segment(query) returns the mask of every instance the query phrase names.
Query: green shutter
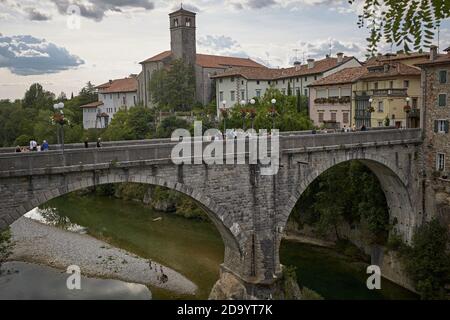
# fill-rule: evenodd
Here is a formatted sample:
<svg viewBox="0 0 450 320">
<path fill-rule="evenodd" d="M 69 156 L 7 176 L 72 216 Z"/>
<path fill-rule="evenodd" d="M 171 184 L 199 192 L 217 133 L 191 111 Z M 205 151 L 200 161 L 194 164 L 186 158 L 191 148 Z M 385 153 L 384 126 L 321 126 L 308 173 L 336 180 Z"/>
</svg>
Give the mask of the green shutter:
<svg viewBox="0 0 450 320">
<path fill-rule="evenodd" d="M 449 133 L 449 122 L 447 119 L 445 122 L 445 133 Z"/>
<path fill-rule="evenodd" d="M 437 133 L 438 131 L 438 120 L 435 120 L 434 123 L 434 132 Z"/>
</svg>

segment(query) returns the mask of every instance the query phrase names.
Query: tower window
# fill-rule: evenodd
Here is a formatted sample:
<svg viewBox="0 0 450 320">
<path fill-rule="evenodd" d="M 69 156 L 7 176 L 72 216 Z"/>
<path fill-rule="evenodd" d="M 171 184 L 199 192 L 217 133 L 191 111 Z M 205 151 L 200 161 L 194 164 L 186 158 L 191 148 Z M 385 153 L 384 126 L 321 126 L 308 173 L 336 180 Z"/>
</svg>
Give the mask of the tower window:
<svg viewBox="0 0 450 320">
<path fill-rule="evenodd" d="M 186 27 L 190 27 L 191 25 L 191 19 L 190 18 L 186 18 L 186 25 L 185 23 Z"/>
<path fill-rule="evenodd" d="M 174 26 L 177 27 L 179 26 L 179 22 L 178 19 L 174 19 Z"/>
</svg>

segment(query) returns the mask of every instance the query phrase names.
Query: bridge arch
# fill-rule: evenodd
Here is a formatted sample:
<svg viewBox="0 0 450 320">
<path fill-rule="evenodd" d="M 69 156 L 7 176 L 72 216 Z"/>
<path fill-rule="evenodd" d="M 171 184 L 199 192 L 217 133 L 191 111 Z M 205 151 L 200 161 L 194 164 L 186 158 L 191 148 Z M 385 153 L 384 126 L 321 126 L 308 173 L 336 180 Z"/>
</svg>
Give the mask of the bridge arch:
<svg viewBox="0 0 450 320">
<path fill-rule="evenodd" d="M 11 218 L 8 224 L 12 224 L 16 220 L 34 208 L 51 200 L 69 193 L 90 187 L 107 184 L 126 183 L 137 183 L 150 185 L 164 187 L 170 190 L 179 192 L 187 196 L 194 201 L 204 210 L 219 232 L 224 243 L 225 251 L 224 259 L 226 263 L 229 257 L 241 259 L 242 253 L 241 248 L 235 236 L 232 232 L 231 226 L 227 225 L 224 219 L 225 215 L 224 209 L 220 206 L 212 199 L 204 194 L 202 191 L 182 183 L 170 181 L 164 178 L 145 174 L 134 173 L 120 174 L 111 170 L 102 170 L 102 172 L 95 174 L 83 175 L 81 178 L 77 177 L 71 179 L 66 176 L 63 177 L 63 181 L 68 181 L 55 188 L 45 189 L 28 193 L 29 197 L 17 206 L 14 212 L 9 214 Z M 51 175 L 46 179 L 55 179 Z"/>
<path fill-rule="evenodd" d="M 416 224 L 416 218 L 413 197 L 409 189 L 410 179 L 401 168 L 387 158 L 375 152 L 366 153 L 362 152 L 353 152 L 349 153 L 341 151 L 336 153 L 334 157 L 323 157 L 296 187 L 295 192 L 292 193 L 285 207 L 281 226 L 283 230 L 286 226 L 289 218 L 295 206 L 308 187 L 320 176 L 327 171 L 340 164 L 352 161 L 359 161 L 371 170 L 377 178 L 385 195 L 391 223 L 395 221 L 394 231 L 395 229 L 403 239 L 407 243 L 411 241 L 413 228 Z"/>
</svg>

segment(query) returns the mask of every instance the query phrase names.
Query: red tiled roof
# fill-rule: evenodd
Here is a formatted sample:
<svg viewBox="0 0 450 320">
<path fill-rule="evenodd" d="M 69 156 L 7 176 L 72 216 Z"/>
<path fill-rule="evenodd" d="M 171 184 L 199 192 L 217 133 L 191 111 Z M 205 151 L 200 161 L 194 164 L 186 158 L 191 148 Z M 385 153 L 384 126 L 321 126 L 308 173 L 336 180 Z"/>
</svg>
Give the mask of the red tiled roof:
<svg viewBox="0 0 450 320">
<path fill-rule="evenodd" d="M 367 68 L 363 66 L 364 67 L 358 67 L 346 68 L 328 76 L 318 80 L 309 86 L 311 87 L 316 86 L 331 85 L 338 84 L 342 84 L 353 83 L 367 73 Z"/>
<path fill-rule="evenodd" d="M 224 72 L 217 75 L 211 76 L 211 78 L 217 78 L 239 76 L 243 77 L 249 80 L 273 80 L 277 78 L 281 73 L 281 69 L 272 69 L 264 67 L 265 68 L 256 68 L 252 67 L 252 68 L 246 67 L 248 68 L 232 68 Z"/>
<path fill-rule="evenodd" d="M 196 59 L 196 64 L 206 68 L 217 68 L 240 67 L 264 67 L 264 66 L 248 58 L 242 58 L 222 56 L 211 55 L 201 54 L 197 54 Z M 140 63 L 157 62 L 162 61 L 171 57 L 173 53 L 170 51 L 165 51 Z"/>
<path fill-rule="evenodd" d="M 435 65 L 444 64 L 450 64 L 450 53 L 446 53 L 448 54 L 440 54 L 436 59 L 432 61 L 430 60 L 420 63 L 416 64 L 416 66 L 423 67 Z"/>
<path fill-rule="evenodd" d="M 95 101 L 97 102 L 93 102 L 85 105 L 80 106 L 80 108 L 97 108 L 99 106 L 103 105 L 104 103 L 100 101 Z"/>
<path fill-rule="evenodd" d="M 285 69 L 272 69 L 264 67 L 265 68 L 233 68 L 222 73 L 214 76 L 211 78 L 218 78 L 234 76 L 241 76 L 248 79 L 255 80 L 275 80 L 287 78 L 318 74 L 328 71 L 354 58 L 352 57 L 345 57 L 341 63 L 338 63 L 337 58 L 329 58 L 331 57 L 325 59 L 316 61 L 315 60 L 314 65 L 311 69 L 306 65 L 299 66 Z"/>
<path fill-rule="evenodd" d="M 282 73 L 278 78 L 285 78 L 299 76 L 304 76 L 308 75 L 319 74 L 330 70 L 349 61 L 355 57 L 343 57 L 342 63 L 338 63 L 338 58 L 329 57 L 324 59 L 315 61 L 313 68 L 308 68 L 308 65 L 306 64 L 296 67 L 285 69 L 281 69 Z"/>
<path fill-rule="evenodd" d="M 400 62 L 389 62 L 375 62 L 370 65 L 367 65 L 368 72 L 360 78 L 365 80 L 374 79 L 385 78 L 389 78 L 401 76 L 420 76 L 421 72 L 419 68 L 410 66 Z M 387 66 L 389 70 L 384 70 L 385 66 Z"/>
<path fill-rule="evenodd" d="M 105 83 L 96 87 L 101 93 L 116 93 L 129 92 L 133 92 L 137 91 L 138 83 L 137 79 L 134 77 L 127 77 L 129 78 L 119 79 L 113 80 L 110 82 Z"/>
</svg>

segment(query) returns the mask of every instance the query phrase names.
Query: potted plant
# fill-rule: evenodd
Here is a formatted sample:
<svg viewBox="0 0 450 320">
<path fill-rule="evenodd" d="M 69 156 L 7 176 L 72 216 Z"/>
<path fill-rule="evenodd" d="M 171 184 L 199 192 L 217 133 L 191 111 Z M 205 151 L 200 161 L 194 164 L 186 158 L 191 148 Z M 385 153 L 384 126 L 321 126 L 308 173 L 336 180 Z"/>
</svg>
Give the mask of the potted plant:
<svg viewBox="0 0 450 320">
<path fill-rule="evenodd" d="M 371 107 L 368 107 L 367 111 L 368 113 L 372 113 L 376 111 L 375 110 L 373 106 L 369 106 Z"/>
</svg>

